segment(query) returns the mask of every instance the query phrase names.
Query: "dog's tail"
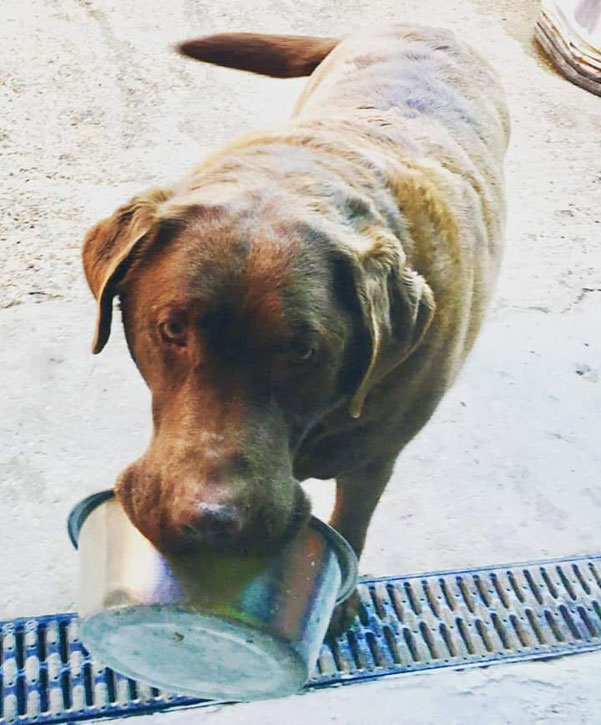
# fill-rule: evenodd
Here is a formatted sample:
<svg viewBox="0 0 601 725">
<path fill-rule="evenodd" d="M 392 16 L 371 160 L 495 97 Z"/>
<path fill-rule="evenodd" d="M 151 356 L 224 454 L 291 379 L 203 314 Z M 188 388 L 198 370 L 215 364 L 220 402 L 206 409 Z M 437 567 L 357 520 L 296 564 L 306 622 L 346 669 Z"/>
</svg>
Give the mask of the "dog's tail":
<svg viewBox="0 0 601 725">
<path fill-rule="evenodd" d="M 272 35 L 248 33 L 224 33 L 182 42 L 176 46 L 177 51 L 183 55 L 205 62 L 278 78 L 287 78 L 311 75 L 313 71 L 340 41 L 340 39 L 284 35 Z"/>
</svg>

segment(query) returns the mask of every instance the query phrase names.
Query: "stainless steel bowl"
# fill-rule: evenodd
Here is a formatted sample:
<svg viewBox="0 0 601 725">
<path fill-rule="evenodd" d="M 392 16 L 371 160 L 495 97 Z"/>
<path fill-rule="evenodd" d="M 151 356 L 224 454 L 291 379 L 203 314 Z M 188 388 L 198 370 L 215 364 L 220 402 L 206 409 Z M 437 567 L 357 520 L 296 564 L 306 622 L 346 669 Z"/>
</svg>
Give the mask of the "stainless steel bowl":
<svg viewBox="0 0 601 725">
<path fill-rule="evenodd" d="M 298 691 L 307 681 L 315 665 L 335 604 L 347 599 L 357 582 L 357 560 L 349 544 L 333 529 L 313 516 L 297 537 L 273 557 L 233 557 L 215 553 L 187 555 L 163 555 L 132 524 L 110 490 L 87 497 L 74 508 L 69 517 L 69 533 L 74 546 L 79 549 L 81 639 L 94 657 L 114 670 L 169 692 L 221 700 L 247 700 L 282 696 Z"/>
</svg>

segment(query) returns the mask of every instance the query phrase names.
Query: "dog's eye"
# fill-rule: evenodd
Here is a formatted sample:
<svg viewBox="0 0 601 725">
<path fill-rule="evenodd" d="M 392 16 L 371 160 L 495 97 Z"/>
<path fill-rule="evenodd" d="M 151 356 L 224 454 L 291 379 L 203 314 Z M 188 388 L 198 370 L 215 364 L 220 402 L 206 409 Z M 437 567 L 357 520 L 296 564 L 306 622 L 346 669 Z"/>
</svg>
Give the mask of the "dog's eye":
<svg viewBox="0 0 601 725">
<path fill-rule="evenodd" d="M 173 344 L 184 345 L 186 340 L 186 332 L 187 332 L 185 323 L 181 320 L 173 318 L 160 323 L 159 329 L 161 336 L 165 341 Z"/>
<path fill-rule="evenodd" d="M 292 343 L 287 353 L 289 361 L 294 364 L 306 363 L 314 358 L 316 351 L 315 347 L 310 343 L 302 341 L 297 341 Z"/>
</svg>

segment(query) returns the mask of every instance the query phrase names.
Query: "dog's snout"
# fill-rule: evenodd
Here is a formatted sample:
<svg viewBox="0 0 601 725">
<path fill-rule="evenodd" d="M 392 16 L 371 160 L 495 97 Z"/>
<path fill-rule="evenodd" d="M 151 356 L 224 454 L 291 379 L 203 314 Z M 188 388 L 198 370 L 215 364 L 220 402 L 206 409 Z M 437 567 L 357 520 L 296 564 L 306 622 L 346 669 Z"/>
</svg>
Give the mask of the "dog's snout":
<svg viewBox="0 0 601 725">
<path fill-rule="evenodd" d="M 236 541 L 243 529 L 243 517 L 241 508 L 233 504 L 198 502 L 188 508 L 183 515 L 182 527 L 185 538 L 194 542 L 226 546 Z"/>
<path fill-rule="evenodd" d="M 116 482 L 116 493 L 131 521 L 160 551 L 173 554 L 215 551 L 235 555 L 274 551 L 282 542 L 291 538 L 310 510 L 299 487 L 291 476 L 290 466 L 284 466 L 279 458 L 274 461 L 275 472 L 263 469 L 257 472 L 256 462 L 243 452 L 228 453 L 219 460 L 208 458 L 204 448 L 170 446 L 169 450 L 157 444 L 147 454 L 124 471 Z"/>
</svg>

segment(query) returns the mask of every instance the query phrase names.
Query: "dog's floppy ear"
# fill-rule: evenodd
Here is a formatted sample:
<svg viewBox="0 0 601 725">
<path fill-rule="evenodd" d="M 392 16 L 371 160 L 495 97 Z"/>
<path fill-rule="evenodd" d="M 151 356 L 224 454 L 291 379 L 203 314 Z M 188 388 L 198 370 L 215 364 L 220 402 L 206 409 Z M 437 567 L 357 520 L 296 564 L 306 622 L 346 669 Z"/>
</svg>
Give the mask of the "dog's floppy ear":
<svg viewBox="0 0 601 725">
<path fill-rule="evenodd" d="M 349 412 L 354 419 L 360 417 L 365 399 L 372 385 L 411 355 L 420 343 L 433 318 L 436 307 L 432 291 L 425 280 L 406 264 L 406 259 L 398 240 L 379 231 L 369 235 L 369 249 L 352 252 L 351 268 L 355 289 L 363 323 L 371 341 L 369 361 L 350 403 Z"/>
<path fill-rule="evenodd" d="M 112 318 L 112 305 L 118 283 L 123 276 L 134 255 L 136 249 L 156 228 L 159 218 L 159 206 L 170 197 L 170 193 L 162 190 L 154 190 L 143 195 L 136 197 L 120 208 L 111 216 L 101 221 L 89 230 L 85 238 L 82 251 L 84 270 L 89 286 L 97 301 L 97 320 L 92 350 L 95 355 L 102 350 L 109 338 Z"/>
</svg>

